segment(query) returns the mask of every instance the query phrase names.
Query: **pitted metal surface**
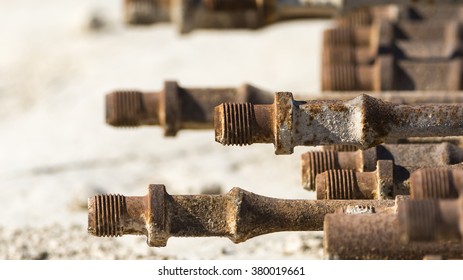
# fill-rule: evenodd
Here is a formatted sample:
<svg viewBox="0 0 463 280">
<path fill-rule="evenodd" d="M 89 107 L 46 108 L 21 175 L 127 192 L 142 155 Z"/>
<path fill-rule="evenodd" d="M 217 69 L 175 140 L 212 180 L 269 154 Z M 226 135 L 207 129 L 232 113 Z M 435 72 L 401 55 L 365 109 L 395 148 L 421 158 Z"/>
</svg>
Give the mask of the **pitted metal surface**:
<svg viewBox="0 0 463 280">
<path fill-rule="evenodd" d="M 307 200 L 288 200 L 272 198 L 257 195 L 238 188 L 234 188 L 224 195 L 169 195 L 163 185 L 150 185 L 148 195 L 137 197 L 127 197 L 120 195 L 99 195 L 88 200 L 88 230 L 90 234 L 98 236 L 119 236 L 127 234 L 146 235 L 148 246 L 166 247 L 168 237 L 185 237 L 216 236 L 227 237 L 235 243 L 243 242 L 255 236 L 281 231 L 316 231 L 323 230 L 323 221 L 326 214 L 335 212 L 352 206 L 373 209 L 378 213 L 391 212 L 394 207 L 394 201 L 390 200 L 377 201 L 371 200 L 337 200 L 329 201 Z"/>
<path fill-rule="evenodd" d="M 276 93 L 274 105 L 250 105 L 249 110 L 237 110 L 238 106 L 230 104 L 224 104 L 215 108 L 215 129 L 216 141 L 225 145 L 245 145 L 251 143 L 274 143 L 276 154 L 291 154 L 295 146 L 309 146 L 339 144 L 353 145 L 365 149 L 387 141 L 391 141 L 409 137 L 424 137 L 459 136 L 463 135 L 463 107 L 459 105 L 399 105 L 382 101 L 367 95 L 362 95 L 348 101 L 337 101 L 333 100 L 319 101 L 294 101 L 290 93 Z M 243 124 L 249 124 L 249 129 Z"/>
</svg>

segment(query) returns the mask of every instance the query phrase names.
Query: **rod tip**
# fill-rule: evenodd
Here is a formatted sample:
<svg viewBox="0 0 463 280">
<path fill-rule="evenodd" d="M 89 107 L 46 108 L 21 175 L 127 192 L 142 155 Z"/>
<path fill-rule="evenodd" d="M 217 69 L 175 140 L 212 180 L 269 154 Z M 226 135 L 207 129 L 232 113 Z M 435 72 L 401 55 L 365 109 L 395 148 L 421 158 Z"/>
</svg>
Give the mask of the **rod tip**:
<svg viewBox="0 0 463 280">
<path fill-rule="evenodd" d="M 458 191 L 454 181 L 461 181 L 463 173 L 459 170 L 453 170 L 446 168 L 422 168 L 412 173 L 410 180 L 410 194 L 412 199 L 431 199 L 429 198 L 441 199 L 458 198 Z M 455 175 L 459 176 L 460 178 L 454 178 Z M 458 172 L 454 175 L 454 171 Z"/>
<path fill-rule="evenodd" d="M 123 223 L 125 214 L 127 212 L 126 207 L 126 200 L 125 196 L 108 194 L 109 195 L 99 195 L 88 199 L 88 232 L 93 235 L 100 237 L 108 236 L 109 237 L 113 237 L 122 236 L 124 231 Z"/>
<path fill-rule="evenodd" d="M 240 104 L 234 103 L 225 103 L 216 107 L 214 112 L 215 132 L 215 140 L 224 145 L 248 145 L 252 144 L 253 134 L 253 126 L 254 112 L 253 105 L 249 103 L 244 103 Z"/>
<path fill-rule="evenodd" d="M 316 189 L 316 179 L 317 175 L 328 170 L 335 169 L 339 169 L 338 162 L 338 153 L 335 151 L 317 151 L 313 152 L 308 152 L 302 156 L 302 180 L 304 188 L 308 190 L 312 191 Z"/>
<path fill-rule="evenodd" d="M 121 127 L 129 127 L 138 126 L 145 113 L 143 101 L 143 93 L 138 91 L 115 91 L 106 95 L 106 122 L 112 126 Z"/>
<path fill-rule="evenodd" d="M 356 195 L 355 195 L 358 188 L 356 178 L 355 171 L 351 170 L 341 170 L 329 170 L 317 175 L 316 181 L 316 185 L 317 199 L 354 199 Z"/>
</svg>

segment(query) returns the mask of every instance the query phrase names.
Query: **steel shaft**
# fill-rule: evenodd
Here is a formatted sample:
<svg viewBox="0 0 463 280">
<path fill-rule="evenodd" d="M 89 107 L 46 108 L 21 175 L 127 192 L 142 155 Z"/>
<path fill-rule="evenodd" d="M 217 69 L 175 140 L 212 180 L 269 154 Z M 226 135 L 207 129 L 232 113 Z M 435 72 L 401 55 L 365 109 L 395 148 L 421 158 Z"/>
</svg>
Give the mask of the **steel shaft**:
<svg viewBox="0 0 463 280">
<path fill-rule="evenodd" d="M 367 95 L 362 95 L 348 101 L 333 100 L 319 101 L 295 101 L 291 93 L 287 92 L 280 92 L 275 94 L 275 102 L 271 105 L 233 104 L 226 103 L 215 108 L 215 135 L 216 141 L 225 145 L 248 145 L 254 143 L 274 143 L 276 154 L 291 154 L 295 146 L 309 146 L 339 144 L 350 144 L 365 149 L 390 140 L 412 137 L 463 136 L 463 105 L 399 105 L 383 101 Z"/>
<path fill-rule="evenodd" d="M 137 197 L 127 197 L 120 195 L 99 195 L 89 199 L 88 204 L 88 232 L 97 236 L 120 236 L 126 234 L 146 235 L 148 246 L 165 247 L 169 237 L 190 237 L 213 236 L 227 237 L 234 242 L 238 243 L 259 235 L 282 231 L 318 231 L 323 230 L 323 221 L 326 214 L 354 207 L 373 209 L 377 212 L 388 212 L 395 202 L 391 200 L 382 201 L 362 200 L 319 201 L 315 200 L 288 200 L 265 197 L 236 188 L 224 195 L 169 195 L 163 185 L 150 185 L 148 195 Z"/>
</svg>

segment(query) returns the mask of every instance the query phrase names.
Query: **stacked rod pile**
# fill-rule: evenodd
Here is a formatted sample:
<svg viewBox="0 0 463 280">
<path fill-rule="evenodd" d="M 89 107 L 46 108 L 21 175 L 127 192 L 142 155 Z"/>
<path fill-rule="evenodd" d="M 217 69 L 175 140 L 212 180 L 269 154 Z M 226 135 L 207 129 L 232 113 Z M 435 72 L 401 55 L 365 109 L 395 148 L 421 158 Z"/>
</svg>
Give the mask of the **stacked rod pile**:
<svg viewBox="0 0 463 280">
<path fill-rule="evenodd" d="M 337 21 L 337 26 L 324 31 L 322 61 L 322 91 L 353 91 L 357 90 L 372 91 L 403 90 L 460 90 L 462 86 L 461 79 L 461 19 L 462 7 L 454 5 L 428 5 L 371 8 L 364 11 L 360 14 L 343 17 Z"/>
<path fill-rule="evenodd" d="M 460 17 L 463 7 L 443 1 L 438 5 L 410 5 L 379 7 L 361 7 L 335 19 L 338 26 L 324 32 L 322 63 L 322 96 L 312 95 L 304 99 L 289 92 L 272 93 L 249 85 L 233 88 L 188 88 L 171 81 L 166 82 L 163 90 L 154 92 L 128 91 L 114 91 L 106 96 L 106 122 L 114 126 L 162 125 L 165 136 L 175 136 L 181 129 L 215 129 L 215 141 L 225 145 L 274 144 L 276 154 L 292 154 L 295 146 L 321 146 L 320 150 L 303 153 L 301 160 L 302 188 L 316 193 L 316 199 L 287 200 L 267 197 L 236 188 L 223 195 L 170 195 L 163 185 L 150 185 L 146 196 L 98 195 L 88 200 L 88 232 L 96 236 L 146 235 L 148 246 L 165 247 L 170 237 L 226 237 L 237 244 L 259 235 L 282 231 L 324 231 L 325 257 L 331 259 L 386 259 L 463 258 L 463 95 L 461 89 Z M 162 21 L 179 21 L 182 32 L 209 27 L 235 28 L 239 27 L 254 28 L 285 19 L 318 15 L 330 15 L 356 7 L 355 1 L 342 1 L 344 6 L 317 7 L 275 0 L 253 1 L 204 0 L 200 1 L 148 0 L 126 0 L 126 21 L 135 24 L 149 24 Z M 389 1 L 370 1 L 375 4 Z M 407 4 L 411 1 L 393 1 Z M 253 23 L 239 18 L 244 16 Z"/>
</svg>

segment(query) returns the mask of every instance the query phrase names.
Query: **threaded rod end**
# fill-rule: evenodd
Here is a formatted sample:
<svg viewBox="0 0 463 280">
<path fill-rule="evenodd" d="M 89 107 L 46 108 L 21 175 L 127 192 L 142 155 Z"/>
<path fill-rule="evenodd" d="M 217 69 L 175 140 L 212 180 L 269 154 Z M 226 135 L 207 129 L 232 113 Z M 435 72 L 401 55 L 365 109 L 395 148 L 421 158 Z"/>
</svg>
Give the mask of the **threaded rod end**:
<svg viewBox="0 0 463 280">
<path fill-rule="evenodd" d="M 355 64 L 356 62 L 355 51 L 353 47 L 348 46 L 345 46 L 341 47 L 325 47 L 323 50 L 322 55 L 322 59 L 323 65 L 330 66 L 330 65 L 347 64 Z"/>
<path fill-rule="evenodd" d="M 146 113 L 144 106 L 143 93 L 138 91 L 116 91 L 111 93 L 106 96 L 106 122 L 111 125 L 115 126 L 124 127 L 129 127 L 138 126 L 141 120 Z"/>
<path fill-rule="evenodd" d="M 313 152 L 306 153 L 306 160 L 305 158 L 307 169 L 302 171 L 305 175 L 307 179 L 307 184 L 306 188 L 309 190 L 315 190 L 316 186 L 316 176 L 319 174 L 332 169 L 339 169 L 338 160 L 338 153 L 334 151 L 317 151 Z"/>
<path fill-rule="evenodd" d="M 355 171 L 351 170 L 328 170 L 325 174 L 326 178 L 324 186 L 326 193 L 326 199 L 355 199 L 355 191 L 358 187 L 357 188 L 357 183 Z"/>
<path fill-rule="evenodd" d="M 357 81 L 356 68 L 353 64 L 340 64 L 336 65 L 326 65 L 323 67 L 322 80 L 322 90 L 327 91 L 353 91 L 358 90 L 358 85 Z"/>
<path fill-rule="evenodd" d="M 437 200 L 411 200 L 409 201 L 405 201 L 401 208 L 399 208 L 399 223 L 403 231 L 404 237 L 406 241 L 432 241 L 435 237 L 437 226 L 437 222 L 439 207 Z"/>
<path fill-rule="evenodd" d="M 354 29 L 349 27 L 342 27 L 340 28 L 329 29 L 325 31 L 324 30 L 323 39 L 323 48 L 334 47 L 346 46 L 350 46 L 355 47 Z"/>
<path fill-rule="evenodd" d="M 338 145 L 328 145 L 322 146 L 323 151 L 327 151 L 342 152 L 354 152 L 359 150 L 359 148 L 357 146 L 344 144 L 340 144 Z"/>
<path fill-rule="evenodd" d="M 94 201 L 94 227 L 93 232 L 96 236 L 103 237 L 105 236 L 112 237 L 122 236 L 124 231 L 124 217 L 127 212 L 126 200 L 125 196 L 121 195 L 114 195 L 111 194 L 107 195 L 99 195 L 95 196 Z"/>
<path fill-rule="evenodd" d="M 225 103 L 216 108 L 216 122 L 219 122 L 220 126 L 216 128 L 216 140 L 224 145 L 249 145 L 253 143 L 253 121 L 255 118 L 255 114 L 253 106 L 251 103 Z"/>
</svg>

